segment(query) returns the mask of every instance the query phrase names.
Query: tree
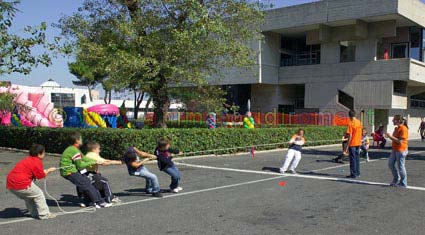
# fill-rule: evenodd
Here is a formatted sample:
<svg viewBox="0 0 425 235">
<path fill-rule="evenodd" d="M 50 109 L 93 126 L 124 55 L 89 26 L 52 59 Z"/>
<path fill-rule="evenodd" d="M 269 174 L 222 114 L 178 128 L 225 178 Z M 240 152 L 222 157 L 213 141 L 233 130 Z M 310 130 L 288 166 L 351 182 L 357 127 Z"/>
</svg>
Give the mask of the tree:
<svg viewBox="0 0 425 235">
<path fill-rule="evenodd" d="M 93 100 L 92 93 L 92 89 L 93 89 L 106 78 L 107 74 L 103 71 L 96 70 L 95 63 L 87 61 L 82 58 L 77 56 L 77 60 L 75 62 L 69 63 L 68 64 L 69 69 L 70 73 L 74 75 L 78 79 L 77 81 L 73 81 L 73 84 L 79 86 L 85 86 L 88 88 L 90 101 L 92 102 Z"/>
<path fill-rule="evenodd" d="M 247 0 L 151 0 L 147 1 L 139 0 L 86 0 L 78 12 L 71 16 L 62 18 L 59 25 L 65 37 L 72 42 L 77 42 L 87 48 L 89 54 L 101 59 L 106 66 L 110 79 L 116 84 L 129 84 L 133 83 L 142 84 L 151 97 L 154 105 L 154 121 L 158 127 L 166 127 L 166 114 L 170 104 L 170 88 L 183 85 L 191 85 L 195 87 L 201 87 L 208 84 L 207 78 L 212 76 L 219 77 L 223 68 L 248 66 L 255 63 L 255 53 L 249 45 L 251 41 L 260 38 L 260 27 L 263 17 L 258 5 Z"/>
<path fill-rule="evenodd" d="M 219 87 L 215 86 L 203 86 L 201 87 L 190 87 L 176 88 L 172 89 L 170 93 L 172 98 L 179 102 L 183 104 L 183 110 L 189 112 L 214 112 L 218 113 L 224 110 L 223 104 L 227 101 L 224 97 L 226 92 Z"/>
<path fill-rule="evenodd" d="M 47 51 L 38 55 L 34 54 L 32 50 L 37 46 L 41 46 L 47 49 L 53 49 L 53 44 L 49 44 L 46 40 L 45 29 L 46 31 L 46 23 L 42 23 L 38 26 L 34 27 L 28 26 L 24 28 L 25 37 L 19 36 L 10 32 L 10 27 L 11 29 L 13 19 L 17 11 L 16 7 L 20 1 L 0 1 L 0 75 L 5 74 L 9 74 L 14 72 L 28 74 L 31 72 L 32 68 L 40 64 L 47 66 L 51 64 L 51 60 Z"/>
</svg>

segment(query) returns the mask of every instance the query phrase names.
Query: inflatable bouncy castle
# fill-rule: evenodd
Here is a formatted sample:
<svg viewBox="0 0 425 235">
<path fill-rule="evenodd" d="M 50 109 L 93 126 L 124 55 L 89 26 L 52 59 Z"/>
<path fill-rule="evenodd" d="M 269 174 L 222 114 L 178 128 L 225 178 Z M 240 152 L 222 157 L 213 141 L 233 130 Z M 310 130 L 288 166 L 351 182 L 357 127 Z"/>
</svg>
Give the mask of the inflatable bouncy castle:
<svg viewBox="0 0 425 235">
<path fill-rule="evenodd" d="M 31 92 L 20 89 L 19 86 L 13 85 L 8 87 L 0 87 L 0 94 L 5 93 L 13 94 L 14 96 L 13 102 L 19 106 L 13 115 L 10 111 L 1 110 L 2 114 L 0 116 L 2 125 L 13 125 L 53 127 L 63 127 L 63 120 L 62 115 L 59 114 L 58 110 L 54 108 L 53 103 L 51 103 L 48 96 L 44 94 L 41 90 L 37 91 L 31 91 Z"/>
</svg>

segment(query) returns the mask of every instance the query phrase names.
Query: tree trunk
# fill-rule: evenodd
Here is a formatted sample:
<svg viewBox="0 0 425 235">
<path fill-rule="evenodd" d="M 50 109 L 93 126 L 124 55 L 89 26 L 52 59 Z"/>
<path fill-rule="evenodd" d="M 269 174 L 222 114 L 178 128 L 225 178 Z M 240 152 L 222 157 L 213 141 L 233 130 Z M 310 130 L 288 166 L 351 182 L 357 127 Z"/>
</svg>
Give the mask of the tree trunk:
<svg viewBox="0 0 425 235">
<path fill-rule="evenodd" d="M 111 103 L 111 99 L 112 91 L 110 90 L 105 90 L 104 102 L 105 104 L 109 104 Z"/>
<path fill-rule="evenodd" d="M 86 87 L 88 87 L 88 89 L 90 102 L 93 102 L 92 91 L 92 89 L 90 85 Z"/>
<path fill-rule="evenodd" d="M 136 119 L 138 118 L 138 114 L 140 107 L 141 104 L 144 98 L 145 94 L 145 92 L 139 92 L 139 93 L 135 90 L 133 90 L 134 94 L 134 114 L 133 118 Z"/>
<path fill-rule="evenodd" d="M 148 114 L 149 106 L 152 101 L 152 97 L 149 97 L 149 98 L 145 106 L 144 115 L 145 120 Z"/>
<path fill-rule="evenodd" d="M 160 128 L 165 128 L 167 127 L 166 122 L 167 116 L 167 112 L 170 105 L 170 101 L 167 88 L 165 78 L 161 77 L 157 84 L 156 83 L 152 90 L 152 95 L 154 107 L 154 126 Z"/>
</svg>

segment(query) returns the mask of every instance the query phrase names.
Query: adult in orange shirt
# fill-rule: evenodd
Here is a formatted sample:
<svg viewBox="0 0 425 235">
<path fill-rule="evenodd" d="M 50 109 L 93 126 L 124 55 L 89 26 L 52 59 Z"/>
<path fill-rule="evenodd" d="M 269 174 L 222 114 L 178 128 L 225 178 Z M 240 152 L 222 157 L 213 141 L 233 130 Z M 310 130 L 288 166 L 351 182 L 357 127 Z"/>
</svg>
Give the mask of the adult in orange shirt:
<svg viewBox="0 0 425 235">
<path fill-rule="evenodd" d="M 350 121 L 347 127 L 347 131 L 346 132 L 349 137 L 348 138 L 348 143 L 347 147 L 346 152 L 349 152 L 350 166 L 350 175 L 346 177 L 349 178 L 356 178 L 360 177 L 360 147 L 362 144 L 362 132 L 363 128 L 361 122 L 357 119 L 355 117 L 356 113 L 352 110 L 350 110 L 348 114 L 350 119 Z"/>
<path fill-rule="evenodd" d="M 396 187 L 407 187 L 407 175 L 405 167 L 405 160 L 408 153 L 408 128 L 407 124 L 401 115 L 395 115 L 393 119 L 393 123 L 396 127 L 392 135 L 387 132 L 384 136 L 392 140 L 392 151 L 389 160 L 388 165 L 392 172 L 393 176 L 393 180 L 390 185 Z M 397 164 L 397 169 L 396 166 L 396 162 Z"/>
</svg>

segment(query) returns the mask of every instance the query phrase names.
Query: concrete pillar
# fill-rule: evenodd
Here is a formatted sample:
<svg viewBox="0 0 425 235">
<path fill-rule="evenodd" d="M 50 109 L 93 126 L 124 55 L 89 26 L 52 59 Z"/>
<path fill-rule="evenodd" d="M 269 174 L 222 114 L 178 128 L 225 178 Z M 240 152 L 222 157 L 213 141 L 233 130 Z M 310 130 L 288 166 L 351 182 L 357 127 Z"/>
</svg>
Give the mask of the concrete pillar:
<svg viewBox="0 0 425 235">
<path fill-rule="evenodd" d="M 321 44 L 321 64 L 328 64 L 339 63 L 340 61 L 340 49 L 339 42 L 331 42 L 329 43 L 325 43 Z"/>
<path fill-rule="evenodd" d="M 360 40 L 356 41 L 356 61 L 374 61 L 377 54 L 377 39 L 373 38 L 371 39 Z"/>
</svg>

